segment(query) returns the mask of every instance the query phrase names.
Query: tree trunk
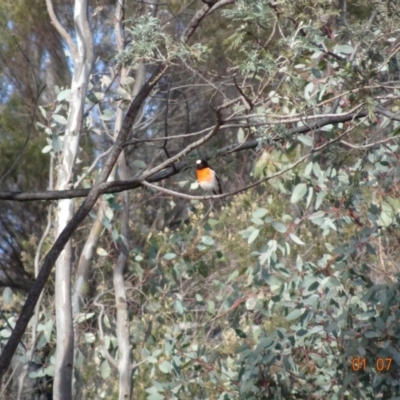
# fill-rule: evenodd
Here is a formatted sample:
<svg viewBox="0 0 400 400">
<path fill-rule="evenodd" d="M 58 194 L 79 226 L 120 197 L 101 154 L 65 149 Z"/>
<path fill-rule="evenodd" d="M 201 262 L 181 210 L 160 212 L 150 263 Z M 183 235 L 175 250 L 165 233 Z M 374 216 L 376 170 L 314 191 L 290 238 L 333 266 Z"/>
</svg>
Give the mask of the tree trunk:
<svg viewBox="0 0 400 400">
<path fill-rule="evenodd" d="M 92 38 L 87 18 L 87 0 L 76 0 L 74 12 L 75 27 L 78 46 L 75 48 L 71 39 L 58 22 L 58 30 L 70 46 L 70 51 L 74 59 L 74 70 L 72 79 L 70 104 L 60 163 L 58 167 L 57 184 L 57 190 L 64 190 L 73 182 L 75 162 L 78 154 L 84 107 L 89 79 L 94 59 Z M 56 321 L 57 329 L 55 367 L 53 394 L 55 399 L 72 399 L 72 385 L 74 350 L 74 336 L 71 301 L 71 266 L 72 244 L 69 240 L 56 263 L 55 299 Z M 70 199 L 58 201 L 56 217 L 57 223 L 56 236 L 60 235 L 74 214 L 74 201 Z M 48 8 L 53 24 L 57 25 L 57 20 L 49 6 L 48 0 Z"/>
</svg>

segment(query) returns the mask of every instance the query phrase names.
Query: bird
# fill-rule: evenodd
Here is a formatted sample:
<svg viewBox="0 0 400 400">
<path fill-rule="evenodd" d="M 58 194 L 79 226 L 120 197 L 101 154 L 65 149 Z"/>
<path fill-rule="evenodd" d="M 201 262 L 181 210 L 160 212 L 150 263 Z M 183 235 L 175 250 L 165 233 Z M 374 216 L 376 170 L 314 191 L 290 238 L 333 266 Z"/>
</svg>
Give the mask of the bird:
<svg viewBox="0 0 400 400">
<path fill-rule="evenodd" d="M 197 170 L 196 168 L 197 181 L 199 185 L 203 190 L 210 191 L 217 195 L 223 193 L 222 190 L 219 178 L 214 170 L 210 168 L 210 167 L 206 160 L 200 159 L 196 161 Z"/>
</svg>

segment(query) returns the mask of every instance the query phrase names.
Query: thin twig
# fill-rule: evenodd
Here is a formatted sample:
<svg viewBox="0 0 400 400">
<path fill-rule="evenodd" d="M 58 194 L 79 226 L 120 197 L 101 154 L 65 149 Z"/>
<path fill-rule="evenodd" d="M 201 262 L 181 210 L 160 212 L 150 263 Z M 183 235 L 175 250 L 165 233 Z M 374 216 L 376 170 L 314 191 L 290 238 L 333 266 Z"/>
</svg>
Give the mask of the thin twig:
<svg viewBox="0 0 400 400">
<path fill-rule="evenodd" d="M 83 173 L 79 178 L 73 186 L 75 190 L 85 178 L 86 177 L 93 171 L 100 159 L 107 155 L 112 149 L 112 147 L 109 148 L 109 149 L 102 153 L 94 160 L 92 164 L 88 169 L 88 170 Z"/>
</svg>

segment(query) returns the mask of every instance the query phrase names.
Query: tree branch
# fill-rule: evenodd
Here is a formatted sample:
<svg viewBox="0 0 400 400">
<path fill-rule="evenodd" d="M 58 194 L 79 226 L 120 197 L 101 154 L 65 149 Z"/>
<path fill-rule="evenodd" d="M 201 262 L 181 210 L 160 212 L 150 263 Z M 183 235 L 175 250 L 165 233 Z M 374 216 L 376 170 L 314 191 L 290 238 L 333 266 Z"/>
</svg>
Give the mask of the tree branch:
<svg viewBox="0 0 400 400">
<path fill-rule="evenodd" d="M 309 153 L 303 156 L 293 163 L 287 167 L 273 174 L 234 191 L 229 193 L 226 193 L 219 195 L 195 196 L 173 191 L 150 183 L 146 181 L 142 181 L 142 185 L 173 196 L 178 197 L 194 200 L 222 199 L 241 193 L 268 181 L 274 178 L 278 177 L 291 170 L 306 160 L 312 155 L 323 150 L 333 144 L 341 141 L 341 137 L 342 138 L 353 130 L 357 125 L 350 127 L 336 138 L 333 139 L 318 147 L 311 149 Z"/>
<path fill-rule="evenodd" d="M 179 173 L 190 165 L 186 162 L 179 162 L 175 163 L 174 168 L 168 166 L 179 160 L 194 148 L 202 144 L 214 134 L 212 130 L 211 136 L 208 135 L 200 140 L 195 142 L 188 148 L 179 153 L 153 169 L 147 172 L 141 177 L 122 181 L 118 180 L 111 182 L 104 182 L 101 187 L 101 191 L 99 195 L 107 193 L 117 193 L 122 191 L 135 189 L 142 186 L 141 181 L 145 179 L 148 183 L 154 183 L 166 179 Z M 43 200 L 57 200 L 67 198 L 87 197 L 91 189 L 77 189 L 75 190 L 50 191 L 42 192 L 0 192 L 0 200 L 26 201 Z M 306 126 L 298 127 L 292 129 L 288 132 L 293 135 L 300 133 L 305 133 L 333 123 L 345 122 L 351 120 L 356 120 L 367 116 L 367 112 L 359 111 L 357 113 L 351 114 L 345 114 L 327 117 Z M 256 148 L 260 144 L 260 139 L 252 139 L 242 143 L 235 143 L 213 152 L 206 156 L 207 159 L 216 156 L 222 157 L 232 153 Z"/>
<path fill-rule="evenodd" d="M 66 42 L 70 50 L 73 60 L 75 60 L 77 56 L 77 49 L 71 37 L 65 29 L 61 24 L 56 15 L 53 8 L 52 0 L 46 0 L 46 3 L 49 15 L 52 23 L 56 29 L 62 37 Z"/>
<path fill-rule="evenodd" d="M 182 42 L 187 42 L 194 33 L 197 28 L 203 19 L 210 14 L 223 7 L 230 4 L 234 4 L 234 0 L 219 0 L 211 9 L 208 5 L 204 5 L 195 15 L 182 33 L 181 38 Z"/>
</svg>

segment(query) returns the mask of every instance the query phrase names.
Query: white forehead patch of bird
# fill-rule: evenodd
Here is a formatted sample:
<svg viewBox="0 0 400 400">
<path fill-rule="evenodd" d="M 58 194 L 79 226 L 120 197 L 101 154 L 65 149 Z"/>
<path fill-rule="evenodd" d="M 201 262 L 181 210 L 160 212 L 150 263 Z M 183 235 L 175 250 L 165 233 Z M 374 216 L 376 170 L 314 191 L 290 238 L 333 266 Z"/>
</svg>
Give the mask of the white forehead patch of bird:
<svg viewBox="0 0 400 400">
<path fill-rule="evenodd" d="M 202 159 L 201 161 L 200 159 L 196 161 L 196 164 L 201 164 L 202 163 Z"/>
</svg>

